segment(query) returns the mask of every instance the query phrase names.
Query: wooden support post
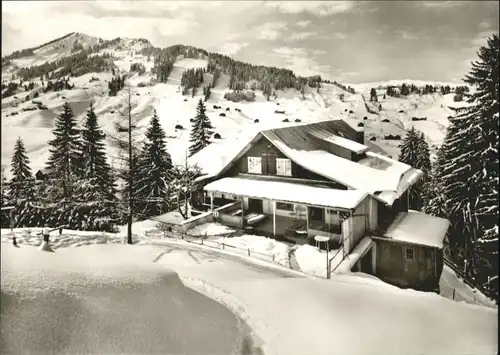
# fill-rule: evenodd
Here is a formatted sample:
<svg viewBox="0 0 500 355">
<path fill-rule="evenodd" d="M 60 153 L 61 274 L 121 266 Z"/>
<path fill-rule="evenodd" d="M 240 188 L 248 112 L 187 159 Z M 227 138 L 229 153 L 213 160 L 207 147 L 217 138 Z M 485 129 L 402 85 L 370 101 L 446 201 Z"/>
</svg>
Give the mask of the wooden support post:
<svg viewBox="0 0 500 355">
<path fill-rule="evenodd" d="M 214 198 L 213 193 L 214 195 L 213 191 L 210 191 L 210 198 L 211 210 L 213 213 L 214 205 Z"/>
<path fill-rule="evenodd" d="M 13 230 L 14 226 L 14 209 L 12 208 L 9 213 L 10 217 L 10 225 L 11 233 L 14 234 Z"/>
<path fill-rule="evenodd" d="M 410 194 L 411 186 L 407 189 L 406 193 L 407 207 L 407 212 L 409 211 L 410 207 Z"/>
<path fill-rule="evenodd" d="M 244 228 L 244 198 L 242 197 L 240 198 L 241 206 L 241 228 Z"/>
<path fill-rule="evenodd" d="M 272 201 L 273 205 L 273 236 L 276 236 L 276 201 L 274 200 Z"/>
<path fill-rule="evenodd" d="M 306 206 L 306 227 L 308 233 L 309 230 L 309 206 Z"/>
<path fill-rule="evenodd" d="M 372 272 L 376 277 L 376 250 L 377 246 L 375 242 L 373 242 L 372 249 Z"/>
</svg>

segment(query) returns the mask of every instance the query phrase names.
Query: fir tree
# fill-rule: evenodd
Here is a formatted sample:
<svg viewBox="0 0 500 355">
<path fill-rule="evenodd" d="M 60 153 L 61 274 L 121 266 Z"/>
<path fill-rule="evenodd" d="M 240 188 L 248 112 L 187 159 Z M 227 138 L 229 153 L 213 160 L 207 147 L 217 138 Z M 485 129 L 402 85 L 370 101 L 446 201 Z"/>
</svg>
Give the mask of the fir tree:
<svg viewBox="0 0 500 355">
<path fill-rule="evenodd" d="M 114 221 L 118 219 L 118 215 L 115 201 L 107 199 L 102 190 L 100 185 L 100 181 L 96 178 L 81 180 L 75 185 L 72 196 L 72 203 L 65 212 L 61 222 L 65 223 L 70 229 L 102 231 L 111 232 L 115 231 L 114 225 Z"/>
<path fill-rule="evenodd" d="M 423 134 L 422 134 L 413 127 L 412 127 L 403 140 L 400 146 L 401 150 L 398 160 L 415 168 L 423 171 L 424 175 L 420 180 L 411 187 L 409 198 L 409 205 L 412 210 L 421 210 L 423 206 L 424 194 L 424 190 L 430 170 L 430 158 L 428 145 Z"/>
<path fill-rule="evenodd" d="M 408 86 L 407 87 L 406 83 L 403 83 L 401 87 L 401 95 L 405 96 L 409 95 L 410 92 Z"/>
<path fill-rule="evenodd" d="M 18 203 L 21 201 L 31 201 L 34 197 L 34 178 L 29 163 L 29 159 L 27 156 L 23 141 L 19 137 L 16 142 L 11 163 L 11 172 L 13 177 L 10 181 L 10 186 L 9 197 L 11 201 Z"/>
<path fill-rule="evenodd" d="M 443 218 L 447 218 L 448 216 L 446 210 L 445 198 L 443 192 L 442 182 L 439 177 L 442 176 L 442 167 L 444 164 L 444 153 L 442 148 L 440 148 L 437 153 L 437 157 L 435 161 L 432 166 L 426 190 L 426 198 L 423 209 L 424 213 Z"/>
<path fill-rule="evenodd" d="M 416 166 L 417 168 L 421 170 L 427 175 L 429 175 L 431 171 L 430 151 L 425 135 L 421 132 L 419 137 L 418 160 Z"/>
<path fill-rule="evenodd" d="M 481 283 L 485 283 L 488 276 L 497 275 L 498 261 L 498 173 L 499 107 L 498 103 L 499 91 L 498 79 L 499 67 L 499 39 L 497 33 L 487 40 L 487 46 L 479 48 L 479 60 L 472 63 L 472 68 L 463 80 L 468 84 L 476 87 L 476 91 L 467 98 L 469 105 L 450 122 L 445 139 L 441 148 L 441 163 L 436 178 L 442 186 L 442 191 L 447 217 L 453 224 L 449 235 L 450 249 L 455 262 L 462 266 L 465 260 L 469 266 L 468 271 Z M 497 297 L 498 289 L 492 291 Z"/>
<path fill-rule="evenodd" d="M 7 182 L 4 171 L 4 169 L 2 166 L 1 173 L 1 186 L 0 203 L 0 207 L 4 207 L 9 205 L 10 204 L 10 200 L 8 197 L 8 193 Z M 1 228 L 8 228 L 10 224 L 9 214 L 8 211 L 0 211 L 0 222 Z"/>
<path fill-rule="evenodd" d="M 205 107 L 201 99 L 200 99 L 197 106 L 197 114 L 194 119 L 193 125 L 191 130 L 190 139 L 189 155 L 191 156 L 210 144 L 210 138 L 213 133 L 211 123 L 205 112 Z"/>
<path fill-rule="evenodd" d="M 114 199 L 116 192 L 113 175 L 111 168 L 107 161 L 104 141 L 105 137 L 104 133 L 100 130 L 94 108 L 91 102 L 84 125 L 84 129 L 82 133 L 82 160 L 83 178 L 88 179 L 93 179 L 101 194 L 110 200 Z"/>
<path fill-rule="evenodd" d="M 61 180 L 63 184 L 64 197 L 70 197 L 70 180 L 82 176 L 82 165 L 81 144 L 79 132 L 76 128 L 76 123 L 71 106 L 66 102 L 63 106 L 63 112 L 57 117 L 53 133 L 56 137 L 47 143 L 51 146 L 49 159 L 47 165 L 48 175 L 53 178 L 57 178 Z"/>
<path fill-rule="evenodd" d="M 143 217 L 155 216 L 167 212 L 170 206 L 170 198 L 171 194 L 170 187 L 172 167 L 172 159 L 166 148 L 166 134 L 160 124 L 159 119 L 155 111 L 147 131 L 145 142 L 138 160 L 138 164 L 136 170 L 136 179 L 134 183 L 134 194 L 136 211 Z"/>
</svg>

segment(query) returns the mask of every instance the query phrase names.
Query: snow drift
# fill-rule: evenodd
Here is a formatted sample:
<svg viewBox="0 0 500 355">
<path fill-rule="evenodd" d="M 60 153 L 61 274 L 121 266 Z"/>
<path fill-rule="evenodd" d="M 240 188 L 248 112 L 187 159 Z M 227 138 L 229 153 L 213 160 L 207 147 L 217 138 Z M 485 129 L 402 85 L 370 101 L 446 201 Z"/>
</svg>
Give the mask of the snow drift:
<svg viewBox="0 0 500 355">
<path fill-rule="evenodd" d="M 232 354 L 238 353 L 244 337 L 241 333 L 239 320 L 228 310 L 221 305 L 184 286 L 176 273 L 152 262 L 153 258 L 161 249 L 149 246 L 103 245 L 77 249 L 64 248 L 55 253 L 45 253 L 28 246 L 17 248 L 3 244 L 1 252 L 2 277 L 1 282 L 1 353 L 46 354 L 79 353 L 133 353 Z"/>
</svg>

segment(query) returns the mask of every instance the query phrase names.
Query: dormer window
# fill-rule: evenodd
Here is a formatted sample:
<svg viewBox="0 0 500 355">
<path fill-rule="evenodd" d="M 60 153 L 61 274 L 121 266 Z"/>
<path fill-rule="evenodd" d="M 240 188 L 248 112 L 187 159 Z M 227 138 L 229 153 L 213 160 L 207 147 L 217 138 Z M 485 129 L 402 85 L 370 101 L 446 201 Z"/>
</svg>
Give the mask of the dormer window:
<svg viewBox="0 0 500 355">
<path fill-rule="evenodd" d="M 286 176 L 292 176 L 292 172 L 291 163 L 290 159 L 277 158 L 276 161 L 276 167 L 277 175 Z"/>
<path fill-rule="evenodd" d="M 261 157 L 248 157 L 248 173 L 258 174 L 262 174 L 262 161 Z"/>
</svg>

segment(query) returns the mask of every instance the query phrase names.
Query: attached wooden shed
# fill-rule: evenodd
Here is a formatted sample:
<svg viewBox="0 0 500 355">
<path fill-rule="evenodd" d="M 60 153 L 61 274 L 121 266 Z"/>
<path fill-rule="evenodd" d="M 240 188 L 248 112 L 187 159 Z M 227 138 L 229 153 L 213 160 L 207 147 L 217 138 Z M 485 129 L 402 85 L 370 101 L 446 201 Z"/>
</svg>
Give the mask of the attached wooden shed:
<svg viewBox="0 0 500 355">
<path fill-rule="evenodd" d="M 371 237 L 375 243 L 371 255 L 372 266 L 370 272 L 385 282 L 389 283 L 402 288 L 411 288 L 417 290 L 439 292 L 439 282 L 443 269 L 443 242 L 450 224 L 448 220 L 431 216 L 416 211 L 400 212 L 382 237 Z"/>
</svg>

